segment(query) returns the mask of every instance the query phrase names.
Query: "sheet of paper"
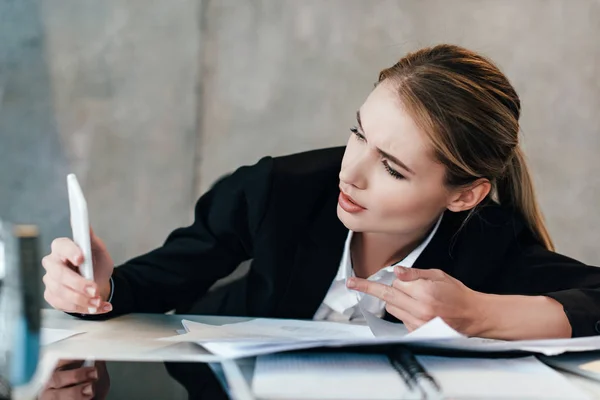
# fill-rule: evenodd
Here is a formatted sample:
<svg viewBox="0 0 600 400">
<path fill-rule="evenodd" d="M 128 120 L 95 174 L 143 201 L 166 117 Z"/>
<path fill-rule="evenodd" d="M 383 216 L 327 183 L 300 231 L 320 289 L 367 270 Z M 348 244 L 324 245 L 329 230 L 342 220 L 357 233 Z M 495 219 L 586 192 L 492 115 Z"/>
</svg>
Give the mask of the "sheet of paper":
<svg viewBox="0 0 600 400">
<path fill-rule="evenodd" d="M 188 333 L 160 339 L 165 341 L 180 342 L 196 342 L 212 353 L 224 358 L 240 358 L 285 351 L 322 347 L 340 347 L 354 345 L 370 345 L 392 343 L 408 343 L 452 338 L 463 337 L 448 326 L 440 319 L 433 320 L 408 335 L 402 325 L 395 324 L 381 320 L 372 315 L 379 327 L 386 330 L 387 337 L 375 337 L 368 326 L 364 326 L 329 322 L 282 319 L 259 319 L 243 322 L 218 326 L 204 324 L 188 321 L 183 322 Z M 391 335 L 391 331 L 399 327 L 403 330 L 396 330 L 396 335 Z"/>
<path fill-rule="evenodd" d="M 160 339 L 165 341 L 198 343 L 215 355 L 226 358 L 239 358 L 285 351 L 321 347 L 337 347 L 361 345 L 399 344 L 403 343 L 426 348 L 476 352 L 507 352 L 524 351 L 548 355 L 555 355 L 563 353 L 596 350 L 600 350 L 600 337 L 590 337 L 571 339 L 508 341 L 465 337 L 450 327 L 441 318 L 435 318 L 409 334 L 403 325 L 385 321 L 369 313 L 364 313 L 369 327 L 356 325 L 317 321 L 281 319 L 256 319 L 248 321 L 218 326 L 184 321 L 188 333 Z"/>
<path fill-rule="evenodd" d="M 419 361 L 441 386 L 445 398 L 485 398 L 490 397 L 506 399 L 570 399 L 577 400 L 588 399 L 588 396 L 568 381 L 565 377 L 539 361 L 534 357 L 497 359 L 423 356 L 416 356 Z"/>
<path fill-rule="evenodd" d="M 360 309 L 370 329 L 375 337 L 382 338 L 397 338 L 402 337 L 414 339 L 440 339 L 465 338 L 465 336 L 454 330 L 440 318 L 435 318 L 415 331 L 409 333 L 408 330 L 404 324 L 387 321 L 380 318 L 366 310 Z"/>
<path fill-rule="evenodd" d="M 274 319 L 258 318 L 248 321 L 235 323 L 218 326 L 199 323 L 183 319 L 182 323 L 188 333 L 185 336 L 193 341 L 200 343 L 218 341 L 262 341 L 272 342 L 273 340 L 288 341 L 311 340 L 326 340 L 356 338 L 373 338 L 370 327 L 333 322 L 284 319 Z M 180 341 L 181 337 L 174 337 Z"/>
<path fill-rule="evenodd" d="M 401 398 L 406 399 L 420 399 L 420 393 L 412 391 L 392 366 L 386 356 L 381 354 L 334 353 L 295 353 L 275 354 L 257 357 L 252 384 L 252 389 L 255 396 L 265 399 L 353 399 L 389 400 Z"/>
<path fill-rule="evenodd" d="M 79 334 L 84 333 L 83 331 L 76 331 L 64 329 L 45 328 L 41 328 L 41 345 L 44 346 L 60 341 Z"/>
</svg>

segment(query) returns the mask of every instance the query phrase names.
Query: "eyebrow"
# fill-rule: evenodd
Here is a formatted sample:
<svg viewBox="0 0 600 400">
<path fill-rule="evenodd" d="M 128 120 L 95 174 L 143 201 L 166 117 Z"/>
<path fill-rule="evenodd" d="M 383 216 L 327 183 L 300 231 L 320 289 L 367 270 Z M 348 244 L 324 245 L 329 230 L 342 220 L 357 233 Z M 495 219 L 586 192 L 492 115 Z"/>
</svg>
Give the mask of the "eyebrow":
<svg viewBox="0 0 600 400">
<path fill-rule="evenodd" d="M 412 174 L 416 173 L 411 169 L 408 166 L 392 155 L 376 147 L 376 149 L 379 153 L 381 155 L 386 158 L 390 160 L 395 164 L 401 167 Z M 356 116 L 357 122 L 359 127 L 363 133 L 365 132 L 362 126 L 360 113 L 359 109 L 356 114 Z"/>
</svg>

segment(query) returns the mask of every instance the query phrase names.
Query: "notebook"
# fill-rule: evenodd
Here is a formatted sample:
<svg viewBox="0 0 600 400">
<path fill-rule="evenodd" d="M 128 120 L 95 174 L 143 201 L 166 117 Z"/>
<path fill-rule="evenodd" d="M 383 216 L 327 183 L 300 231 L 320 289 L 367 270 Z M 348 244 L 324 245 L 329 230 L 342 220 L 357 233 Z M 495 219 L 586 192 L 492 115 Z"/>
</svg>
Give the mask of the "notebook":
<svg viewBox="0 0 600 400">
<path fill-rule="evenodd" d="M 380 354 L 322 352 L 275 353 L 257 358 L 252 379 L 252 393 L 258 398 L 268 400 L 303 399 L 346 399 L 350 400 L 365 399 L 421 399 L 422 393 L 418 388 L 412 389 L 392 366 L 387 355 Z M 441 387 L 440 397 L 456 399 L 545 399 L 578 400 L 589 399 L 588 395 L 575 386 L 559 373 L 533 357 L 494 359 L 427 356 L 416 356 L 417 360 Z"/>
<path fill-rule="evenodd" d="M 551 357 L 543 356 L 539 356 L 541 361 L 555 368 L 559 369 L 600 381 L 600 351 L 593 351 L 595 352 L 573 353 L 569 353 Z"/>
<path fill-rule="evenodd" d="M 588 395 L 575 386 L 559 373 L 541 362 L 532 356 L 527 357 L 498 359 L 445 357 L 433 356 L 416 356 L 419 362 L 433 376 L 441 386 L 444 397 L 456 399 L 479 399 L 483 398 L 502 399 L 550 399 L 570 400 L 589 399 Z"/>
<path fill-rule="evenodd" d="M 387 355 L 377 354 L 347 353 L 309 353 L 281 353 L 257 357 L 252 383 L 252 391 L 256 397 L 267 400 L 285 399 L 364 400 L 420 399 L 420 393 L 411 390 L 390 363 Z"/>
</svg>

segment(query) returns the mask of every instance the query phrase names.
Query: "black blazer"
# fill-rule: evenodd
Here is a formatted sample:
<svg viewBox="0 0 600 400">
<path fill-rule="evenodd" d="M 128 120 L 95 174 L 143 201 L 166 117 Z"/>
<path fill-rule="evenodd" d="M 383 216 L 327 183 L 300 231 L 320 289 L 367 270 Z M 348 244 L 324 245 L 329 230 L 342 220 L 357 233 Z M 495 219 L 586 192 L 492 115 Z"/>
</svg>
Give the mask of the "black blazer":
<svg viewBox="0 0 600 400">
<path fill-rule="evenodd" d="M 312 319 L 336 275 L 348 231 L 337 218 L 338 178 L 344 147 L 338 147 L 273 158 L 265 157 L 255 165 L 243 167 L 219 181 L 197 201 L 193 225 L 172 231 L 162 247 L 129 261 L 114 271 L 113 311 L 105 317 L 131 312 L 162 313 L 199 298 L 217 280 L 228 275 L 244 260 L 253 259 L 249 273 L 238 287 L 242 295 L 223 314 Z M 548 251 L 535 239 L 520 217 L 510 210 L 488 202 L 462 227 L 466 214 L 447 211 L 433 239 L 414 264 L 414 268 L 439 268 L 476 291 L 500 294 L 547 295 L 561 303 L 572 326 L 573 337 L 600 334 L 600 269 L 586 265 L 565 256 Z"/>
</svg>

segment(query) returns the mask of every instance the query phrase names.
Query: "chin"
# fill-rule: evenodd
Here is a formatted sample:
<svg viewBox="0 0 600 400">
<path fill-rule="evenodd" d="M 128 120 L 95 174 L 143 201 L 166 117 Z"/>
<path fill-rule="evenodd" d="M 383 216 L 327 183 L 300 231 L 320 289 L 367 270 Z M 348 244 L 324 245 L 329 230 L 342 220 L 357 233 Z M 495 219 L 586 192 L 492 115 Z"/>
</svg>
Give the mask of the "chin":
<svg viewBox="0 0 600 400">
<path fill-rule="evenodd" d="M 363 217 L 356 214 L 351 214 L 345 211 L 338 205 L 337 208 L 337 214 L 338 218 L 346 228 L 354 232 L 362 232 L 364 229 L 364 222 Z"/>
</svg>

